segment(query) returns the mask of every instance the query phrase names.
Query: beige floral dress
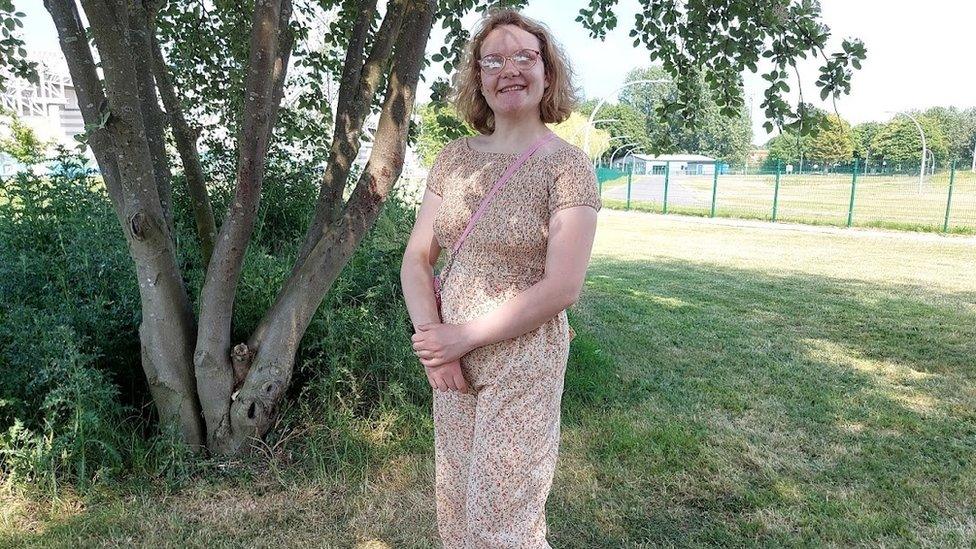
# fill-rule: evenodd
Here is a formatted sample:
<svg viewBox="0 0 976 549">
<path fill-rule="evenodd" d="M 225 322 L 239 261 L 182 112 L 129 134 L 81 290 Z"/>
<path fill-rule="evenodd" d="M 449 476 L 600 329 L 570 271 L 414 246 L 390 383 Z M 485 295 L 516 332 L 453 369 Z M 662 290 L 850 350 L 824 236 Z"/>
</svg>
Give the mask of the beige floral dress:
<svg viewBox="0 0 976 549">
<path fill-rule="evenodd" d="M 560 405 L 571 334 L 564 310 L 539 327 L 521 336 L 475 349 L 461 359 L 462 371 L 474 393 L 434 390 L 436 500 L 438 532 L 446 548 L 547 548 L 545 507 L 557 460 L 560 432 Z M 458 252 L 442 290 L 442 322 L 460 324 L 490 312 L 543 278 L 550 216 L 559 209 L 584 205 L 600 210 L 601 204 L 593 169 L 583 150 L 557 139 L 531 157 L 499 191 Z M 437 158 L 428 175 L 427 189 L 443 198 L 434 220 L 434 235 L 446 256 L 489 189 L 518 155 L 476 151 L 462 138 L 447 145 Z"/>
</svg>

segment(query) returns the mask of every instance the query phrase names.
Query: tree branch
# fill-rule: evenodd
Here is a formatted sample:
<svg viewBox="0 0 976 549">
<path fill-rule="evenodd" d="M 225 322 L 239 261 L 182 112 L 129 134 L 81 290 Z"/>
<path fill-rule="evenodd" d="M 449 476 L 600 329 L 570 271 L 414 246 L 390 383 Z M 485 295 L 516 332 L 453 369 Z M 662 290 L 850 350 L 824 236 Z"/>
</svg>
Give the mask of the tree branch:
<svg viewBox="0 0 976 549">
<path fill-rule="evenodd" d="M 376 33 L 366 61 L 362 66 L 355 78 L 344 78 L 340 87 L 335 129 L 330 151 L 330 156 L 317 201 L 315 212 L 296 262 L 295 268 L 301 265 L 327 226 L 335 221 L 342 208 L 342 194 L 352 165 L 361 147 L 360 138 L 364 122 L 370 111 L 372 100 L 376 93 L 404 19 L 405 0 L 391 2 L 380 26 Z M 360 13 L 360 19 L 371 19 Z"/>
<path fill-rule="evenodd" d="M 179 152 L 190 197 L 200 243 L 204 269 L 208 268 L 212 254 L 217 230 L 211 202 L 206 185 L 206 177 L 200 161 L 195 132 L 191 129 L 184 115 L 158 41 L 153 36 L 152 43 L 153 72 L 165 109 L 168 114 L 177 150 Z"/>
<path fill-rule="evenodd" d="M 172 176 L 166 151 L 164 134 L 165 124 L 164 116 L 160 108 L 150 62 L 146 64 L 134 64 L 146 136 L 151 155 L 156 183 L 164 218 L 171 238 L 173 231 L 172 193 L 171 181 Z M 126 3 L 128 8 L 129 43 L 136 58 L 152 60 L 151 44 L 154 40 L 154 26 L 150 24 L 149 15 L 140 0 L 132 0 Z"/>
<path fill-rule="evenodd" d="M 60 47 L 67 61 L 68 68 L 74 84 L 80 110 L 86 126 L 90 128 L 88 141 L 94 154 L 108 192 L 118 214 L 123 210 L 123 202 L 116 152 L 105 127 L 99 127 L 103 111 L 107 106 L 102 83 L 98 76 L 95 63 L 74 1 L 44 0 L 44 6 L 50 14 L 58 32 Z M 124 218 L 120 217 L 119 221 L 124 225 Z"/>
</svg>

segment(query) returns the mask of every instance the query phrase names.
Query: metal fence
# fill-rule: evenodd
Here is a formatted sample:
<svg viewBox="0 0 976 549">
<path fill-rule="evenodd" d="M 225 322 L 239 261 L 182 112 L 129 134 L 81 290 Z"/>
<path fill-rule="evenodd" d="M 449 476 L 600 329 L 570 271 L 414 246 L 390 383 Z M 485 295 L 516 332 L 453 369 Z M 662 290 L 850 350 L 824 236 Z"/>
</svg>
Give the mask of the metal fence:
<svg viewBox="0 0 976 549">
<path fill-rule="evenodd" d="M 957 170 L 954 165 L 948 170 L 927 175 L 920 181 L 918 174 L 865 174 L 854 165 L 847 173 L 787 173 L 783 170 L 753 173 L 714 173 L 706 175 L 694 175 L 672 170 L 668 165 L 662 175 L 646 175 L 607 168 L 597 168 L 598 181 L 604 205 L 612 208 L 682 214 L 746 218 L 828 225 L 874 227 L 976 234 L 976 174 L 969 170 Z"/>
</svg>

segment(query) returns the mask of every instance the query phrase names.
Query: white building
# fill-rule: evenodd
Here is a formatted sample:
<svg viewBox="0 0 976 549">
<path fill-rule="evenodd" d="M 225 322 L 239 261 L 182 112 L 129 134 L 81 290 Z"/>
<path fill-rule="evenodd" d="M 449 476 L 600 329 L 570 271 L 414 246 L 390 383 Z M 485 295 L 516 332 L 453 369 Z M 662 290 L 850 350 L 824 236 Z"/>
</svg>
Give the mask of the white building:
<svg viewBox="0 0 976 549">
<path fill-rule="evenodd" d="M 20 120 L 33 129 L 42 141 L 52 141 L 70 147 L 78 145 L 73 136 L 84 132 L 84 124 L 78 104 L 77 97 L 64 60 L 60 53 L 47 51 L 32 55 L 32 60 L 37 62 L 38 84 L 33 84 L 18 78 L 7 79 L 7 90 L 0 94 L 0 107 L 17 115 Z M 17 168 L 9 158 L 0 158 L 0 175 L 6 175 Z M 0 127 L 0 132 L 6 133 L 7 128 Z"/>
<path fill-rule="evenodd" d="M 717 160 L 708 156 L 687 153 L 660 155 L 648 155 L 636 153 L 629 153 L 624 157 L 614 161 L 614 168 L 628 170 L 633 166 L 633 173 L 638 174 L 664 175 L 665 171 L 669 170 L 671 175 L 711 175 L 715 172 Z"/>
</svg>

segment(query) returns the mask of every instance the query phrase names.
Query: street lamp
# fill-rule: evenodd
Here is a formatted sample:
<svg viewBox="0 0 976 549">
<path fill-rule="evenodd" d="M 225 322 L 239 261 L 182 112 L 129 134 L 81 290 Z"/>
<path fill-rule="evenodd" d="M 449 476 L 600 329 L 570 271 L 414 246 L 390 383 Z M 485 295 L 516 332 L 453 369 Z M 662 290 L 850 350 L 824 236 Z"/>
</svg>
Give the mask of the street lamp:
<svg viewBox="0 0 976 549">
<path fill-rule="evenodd" d="M 916 118 L 908 113 L 900 113 L 893 113 L 896 115 L 900 114 L 905 116 L 911 120 L 919 131 L 921 136 L 922 146 L 920 170 L 918 188 L 918 193 L 920 194 L 922 190 L 924 174 L 924 170 L 926 162 L 926 153 L 927 149 L 924 131 Z M 892 113 L 892 111 L 884 111 L 887 113 Z"/>
<path fill-rule="evenodd" d="M 587 124 L 583 126 L 576 130 L 576 131 L 573 135 L 577 135 L 585 129 L 590 126 L 595 128 L 596 124 L 604 122 L 616 122 L 620 119 L 612 118 L 605 118 L 601 119 L 595 120 L 591 122 L 587 121 Z"/>
<path fill-rule="evenodd" d="M 588 123 L 585 128 L 584 139 L 584 149 L 589 155 L 589 130 L 597 113 L 609 97 L 614 96 L 622 89 L 629 86 L 644 83 L 652 84 L 661 83 L 667 83 L 671 81 L 664 79 L 660 79 L 650 80 L 642 79 L 627 82 L 617 88 L 600 100 L 590 115 Z"/>
<path fill-rule="evenodd" d="M 608 145 L 615 140 L 622 139 L 629 139 L 632 137 L 628 135 L 620 135 L 618 136 L 614 136 L 610 137 L 608 141 Z M 601 165 L 598 162 L 598 166 Z"/>
<path fill-rule="evenodd" d="M 637 142 L 629 142 L 618 147 L 610 156 L 609 165 L 612 170 L 613 166 L 613 160 L 617 153 L 622 149 L 627 147 L 639 145 Z"/>
</svg>

